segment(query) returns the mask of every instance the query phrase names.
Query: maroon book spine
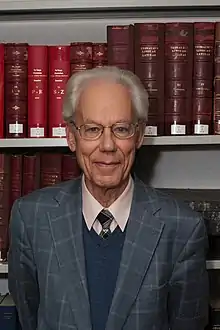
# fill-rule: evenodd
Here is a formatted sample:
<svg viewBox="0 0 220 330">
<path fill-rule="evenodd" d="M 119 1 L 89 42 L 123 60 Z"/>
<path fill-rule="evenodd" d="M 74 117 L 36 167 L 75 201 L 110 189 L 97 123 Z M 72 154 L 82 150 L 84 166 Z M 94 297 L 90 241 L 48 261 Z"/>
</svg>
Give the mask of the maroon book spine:
<svg viewBox="0 0 220 330">
<path fill-rule="evenodd" d="M 108 50 L 107 55 L 108 61 L 108 65 L 112 66 L 116 66 L 122 69 L 129 70 L 133 72 L 134 70 L 134 25 L 120 25 L 118 26 L 107 26 L 107 38 Z"/>
<path fill-rule="evenodd" d="M 49 46 L 49 120 L 49 132 L 48 137 L 53 138 L 61 138 L 66 136 L 65 126 L 62 116 L 62 107 L 65 87 L 70 75 L 70 46 Z"/>
<path fill-rule="evenodd" d="M 70 61 L 71 63 L 71 74 L 73 74 L 77 72 L 86 70 L 92 68 L 92 43 L 90 42 L 77 42 L 75 43 L 71 43 Z"/>
<path fill-rule="evenodd" d="M 28 50 L 28 138 L 43 138 L 47 136 L 47 106 L 48 84 L 48 47 L 44 46 L 36 45 L 38 46 L 29 45 Z"/>
<path fill-rule="evenodd" d="M 0 44 L 0 138 L 4 138 L 4 45 L 2 44 Z"/>
<path fill-rule="evenodd" d="M 214 109 L 213 118 L 214 130 L 214 134 L 220 134 L 220 22 L 218 22 L 217 24 L 216 22 L 215 35 L 215 53 L 214 58 L 215 62 L 214 69 Z"/>
<path fill-rule="evenodd" d="M 166 23 L 165 26 L 165 135 L 185 135 L 191 133 L 191 124 L 192 91 L 193 61 L 193 23 L 181 23 Z"/>
<path fill-rule="evenodd" d="M 6 138 L 23 138 L 27 137 L 27 86 L 27 76 L 28 54 L 28 44 L 18 44 L 10 43 L 5 45 L 5 110 L 6 132 Z"/>
<path fill-rule="evenodd" d="M 40 182 L 40 186 L 41 188 L 59 183 L 62 179 L 62 154 L 56 153 L 42 153 L 41 156 L 40 161 L 41 171 Z"/>
<path fill-rule="evenodd" d="M 30 155 L 27 154 L 23 156 L 23 171 L 22 190 L 22 195 L 24 195 L 28 194 L 37 189 L 40 187 L 40 158 L 38 154 L 32 154 L 34 155 L 28 154 Z"/>
<path fill-rule="evenodd" d="M 164 24 L 150 23 L 138 23 L 134 25 L 135 47 L 135 72 L 141 80 L 149 94 L 149 112 L 147 125 L 145 131 L 145 135 L 152 136 L 163 135 L 164 129 Z"/>
<path fill-rule="evenodd" d="M 62 181 L 70 180 L 76 178 L 80 176 L 81 172 L 80 168 L 77 161 L 76 156 L 75 154 L 65 154 L 63 155 L 62 172 Z"/>
<path fill-rule="evenodd" d="M 22 183 L 23 163 L 23 155 L 21 154 L 12 154 L 11 157 L 11 203 L 11 207 L 15 201 L 16 200 L 22 196 Z"/>
<path fill-rule="evenodd" d="M 193 85 L 193 134 L 200 135 L 212 134 L 213 99 L 213 80 L 214 58 L 214 49 L 215 27 L 215 23 L 206 22 L 204 23 L 200 22 L 198 23 L 194 23 L 194 62 Z"/>
<path fill-rule="evenodd" d="M 97 67 L 101 67 L 106 66 L 108 62 L 107 59 L 107 43 L 93 43 L 92 48 L 92 64 L 93 68 Z"/>
<path fill-rule="evenodd" d="M 6 154 L 0 154 L 0 246 L 1 258 L 4 262 L 7 258 L 8 246 L 9 246 L 8 231 L 10 212 L 10 155 Z"/>
</svg>

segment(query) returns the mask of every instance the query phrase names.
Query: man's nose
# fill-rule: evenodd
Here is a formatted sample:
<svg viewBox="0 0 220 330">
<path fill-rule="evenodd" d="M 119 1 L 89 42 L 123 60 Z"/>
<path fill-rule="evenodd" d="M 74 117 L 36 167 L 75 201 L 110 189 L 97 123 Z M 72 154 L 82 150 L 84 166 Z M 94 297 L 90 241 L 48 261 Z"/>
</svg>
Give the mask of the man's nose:
<svg viewBox="0 0 220 330">
<path fill-rule="evenodd" d="M 112 152 L 116 150 L 116 147 L 115 138 L 112 132 L 110 127 L 105 127 L 102 134 L 100 144 L 100 150 L 103 151 L 108 152 Z"/>
</svg>

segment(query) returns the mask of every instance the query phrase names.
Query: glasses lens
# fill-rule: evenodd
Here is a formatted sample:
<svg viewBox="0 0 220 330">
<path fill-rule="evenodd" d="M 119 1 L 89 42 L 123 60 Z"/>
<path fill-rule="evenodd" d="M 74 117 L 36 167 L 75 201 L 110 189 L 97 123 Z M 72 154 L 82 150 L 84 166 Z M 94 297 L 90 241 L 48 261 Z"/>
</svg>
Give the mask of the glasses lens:
<svg viewBox="0 0 220 330">
<path fill-rule="evenodd" d="M 127 123 L 118 123 L 114 125 L 113 124 L 112 130 L 115 136 L 119 138 L 124 139 L 128 138 L 134 135 L 135 131 L 135 126 L 133 124 Z"/>
<path fill-rule="evenodd" d="M 87 139 L 95 139 L 99 137 L 102 133 L 102 126 L 101 126 L 94 124 L 85 124 L 80 127 L 80 133 L 82 137 L 82 138 Z"/>
</svg>

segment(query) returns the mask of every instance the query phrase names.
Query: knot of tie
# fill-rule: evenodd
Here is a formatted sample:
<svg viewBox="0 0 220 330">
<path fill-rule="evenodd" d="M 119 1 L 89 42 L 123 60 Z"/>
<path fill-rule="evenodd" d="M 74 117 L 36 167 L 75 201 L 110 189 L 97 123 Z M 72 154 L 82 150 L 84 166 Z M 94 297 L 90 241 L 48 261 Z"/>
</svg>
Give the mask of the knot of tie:
<svg viewBox="0 0 220 330">
<path fill-rule="evenodd" d="M 98 214 L 97 219 L 100 223 L 102 226 L 102 230 L 100 234 L 101 237 L 103 238 L 107 238 L 111 232 L 110 230 L 110 226 L 114 218 L 112 214 L 108 210 L 104 209 Z"/>
</svg>

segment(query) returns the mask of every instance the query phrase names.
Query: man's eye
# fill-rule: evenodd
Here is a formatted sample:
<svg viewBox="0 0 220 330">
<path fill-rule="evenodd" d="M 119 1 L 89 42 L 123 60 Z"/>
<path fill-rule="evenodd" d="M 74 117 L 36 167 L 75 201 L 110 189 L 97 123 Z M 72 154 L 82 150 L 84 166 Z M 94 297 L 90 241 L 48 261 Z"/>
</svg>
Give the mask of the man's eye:
<svg viewBox="0 0 220 330">
<path fill-rule="evenodd" d="M 115 128 L 115 131 L 118 132 L 123 133 L 128 131 L 128 128 L 126 127 L 120 126 L 122 127 L 119 127 Z"/>
<path fill-rule="evenodd" d="M 92 132 L 93 133 L 101 131 L 100 130 L 100 128 L 98 127 L 87 127 L 86 130 L 88 132 Z"/>
</svg>

